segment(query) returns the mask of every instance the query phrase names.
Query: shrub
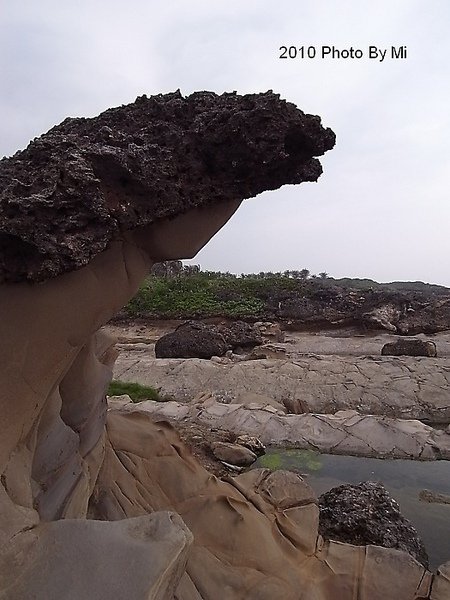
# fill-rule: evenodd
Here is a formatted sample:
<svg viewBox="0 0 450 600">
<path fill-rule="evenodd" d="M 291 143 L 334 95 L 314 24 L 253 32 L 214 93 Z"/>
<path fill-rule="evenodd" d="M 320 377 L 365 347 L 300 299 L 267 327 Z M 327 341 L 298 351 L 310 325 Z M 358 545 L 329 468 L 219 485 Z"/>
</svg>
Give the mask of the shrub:
<svg viewBox="0 0 450 600">
<path fill-rule="evenodd" d="M 108 388 L 107 395 L 110 396 L 118 396 L 126 394 L 130 397 L 133 402 L 139 402 L 143 400 L 150 400 L 161 401 L 162 399 L 157 390 L 149 386 L 145 386 L 132 382 L 126 382 L 118 380 L 112 380 Z"/>
</svg>

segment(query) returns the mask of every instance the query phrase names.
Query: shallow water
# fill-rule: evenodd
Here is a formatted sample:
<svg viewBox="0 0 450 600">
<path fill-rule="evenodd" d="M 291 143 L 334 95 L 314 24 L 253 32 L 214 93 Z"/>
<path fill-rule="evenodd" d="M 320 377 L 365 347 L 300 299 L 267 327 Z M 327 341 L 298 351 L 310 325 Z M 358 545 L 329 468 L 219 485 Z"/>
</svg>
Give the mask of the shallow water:
<svg viewBox="0 0 450 600">
<path fill-rule="evenodd" d="M 402 513 L 415 527 L 425 544 L 430 560 L 430 568 L 433 569 L 450 559 L 450 505 L 423 502 L 419 500 L 419 491 L 426 489 L 450 495 L 450 461 L 436 461 L 424 462 L 408 460 L 388 460 L 321 454 L 306 450 L 290 450 L 268 449 L 266 455 L 258 459 L 254 466 L 267 467 L 273 469 L 281 468 L 294 470 L 303 475 L 318 496 L 336 486 L 346 483 L 355 484 L 369 480 L 382 482 L 399 505 Z"/>
</svg>

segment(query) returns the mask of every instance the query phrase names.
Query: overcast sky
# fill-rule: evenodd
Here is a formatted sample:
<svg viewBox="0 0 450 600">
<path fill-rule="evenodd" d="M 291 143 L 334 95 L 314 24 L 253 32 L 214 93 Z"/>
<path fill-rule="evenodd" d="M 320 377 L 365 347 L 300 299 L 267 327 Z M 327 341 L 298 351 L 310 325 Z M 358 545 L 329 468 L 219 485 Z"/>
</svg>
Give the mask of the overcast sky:
<svg viewBox="0 0 450 600">
<path fill-rule="evenodd" d="M 322 159 L 324 173 L 317 183 L 287 186 L 246 201 L 233 218 L 194 259 L 204 268 L 246 272 L 308 268 L 313 273 L 325 271 L 334 276 L 370 277 L 379 281 L 421 280 L 450 286 L 449 184 L 450 166 L 450 2 L 446 0 L 213 0 L 104 0 L 2 0 L 0 7 L 0 155 L 10 155 L 67 116 L 94 116 L 109 107 L 132 102 L 137 95 L 167 92 L 180 88 L 184 95 L 197 90 L 252 92 L 274 90 L 306 112 L 316 114 L 337 133 L 337 146 Z M 314 46 L 317 56 L 312 59 L 280 59 L 280 46 Z M 323 45 L 340 49 L 362 49 L 362 59 L 321 57 Z M 383 61 L 368 58 L 369 45 L 388 51 Z M 390 59 L 391 47 L 407 46 L 407 59 Z"/>
</svg>

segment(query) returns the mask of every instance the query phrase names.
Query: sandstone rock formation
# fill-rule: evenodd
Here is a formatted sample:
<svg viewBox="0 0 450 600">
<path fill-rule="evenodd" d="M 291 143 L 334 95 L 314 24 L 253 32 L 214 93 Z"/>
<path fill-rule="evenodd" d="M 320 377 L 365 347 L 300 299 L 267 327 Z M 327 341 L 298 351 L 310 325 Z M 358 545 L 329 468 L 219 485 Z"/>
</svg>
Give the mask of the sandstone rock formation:
<svg viewBox="0 0 450 600">
<path fill-rule="evenodd" d="M 2 342 L 0 349 L 0 599 L 4 600 L 53 599 L 207 600 L 211 598 L 261 600 L 322 600 L 355 598 L 410 600 L 417 597 L 445 600 L 449 589 L 448 565 L 434 577 L 407 554 L 389 549 L 325 542 L 317 534 L 318 509 L 305 483 L 296 476 L 255 471 L 224 483 L 200 467 L 169 425 L 152 423 L 149 415 L 120 409 L 107 413 L 105 394 L 116 355 L 114 341 L 98 329 L 129 300 L 154 261 L 192 256 L 230 217 L 243 199 L 287 183 L 316 180 L 321 168 L 315 157 L 333 146 L 335 135 L 321 127 L 319 118 L 304 114 L 272 93 L 244 96 L 203 92 L 184 98 L 178 93 L 137 100 L 134 104 L 107 111 L 95 119 L 69 119 L 29 145 L 28 149 L 0 162 L 0 331 Z"/>
<path fill-rule="evenodd" d="M 380 353 L 385 356 L 415 356 L 436 357 L 437 355 L 436 345 L 433 341 L 410 338 L 399 338 L 394 342 L 388 343 L 384 345 Z"/>
<path fill-rule="evenodd" d="M 99 523 L 92 519 L 91 500 L 96 493 L 101 469 L 103 482 L 109 483 L 105 462 L 110 444 L 106 423 L 106 392 L 116 354 L 113 340 L 99 330 L 133 295 L 154 261 L 193 256 L 230 217 L 243 199 L 287 183 L 316 180 L 322 171 L 316 157 L 334 145 L 334 133 L 321 127 L 319 118 L 305 114 L 273 93 L 244 96 L 203 92 L 184 98 L 178 93 L 138 99 L 135 103 L 107 111 L 94 119 L 69 119 L 34 141 L 25 150 L 0 161 L 0 333 L 2 341 L 0 352 L 0 597 L 4 600 L 22 600 L 25 594 L 38 599 L 90 597 L 97 600 L 114 596 L 141 599 L 170 597 L 183 570 L 191 537 L 180 520 L 167 514 L 128 523 Z M 121 497 L 123 517 L 139 516 L 128 507 L 128 499 Z M 136 567 L 145 573 L 130 578 L 129 564 L 136 556 Z M 129 445 L 136 437 L 129 431 Z M 134 481 L 133 496 L 139 497 Z"/>
<path fill-rule="evenodd" d="M 225 404 L 205 395 L 201 400 L 190 403 L 144 401 L 137 405 L 123 399 L 111 401 L 113 406 L 125 412 L 140 412 L 151 415 L 154 420 L 162 419 L 177 422 L 197 423 L 210 429 L 219 428 L 237 435 L 244 434 L 258 437 L 263 444 L 319 451 L 324 453 L 371 457 L 430 460 L 450 460 L 450 434 L 440 430 L 436 430 L 416 420 L 401 420 L 378 416 L 362 415 L 353 410 L 339 411 L 333 415 L 323 414 L 313 414 L 287 415 L 268 404 L 264 404 L 264 399 L 244 405 L 240 404 Z"/>
<path fill-rule="evenodd" d="M 239 444 L 220 442 L 215 442 L 211 447 L 212 452 L 217 459 L 223 462 L 240 467 L 244 467 L 249 466 L 255 462 L 257 458 L 257 455 L 249 449 Z"/>
<path fill-rule="evenodd" d="M 155 360 L 147 351 L 123 351 L 117 360 L 114 371 L 115 378 L 157 387 L 164 394 L 180 402 L 189 400 L 207 391 L 219 400 L 242 403 L 249 393 L 265 397 L 280 408 L 284 405 L 292 413 L 334 413 L 340 410 L 355 410 L 364 415 L 375 415 L 424 420 L 428 423 L 448 423 L 450 419 L 450 358 L 440 358 L 432 360 L 428 358 L 394 357 L 300 355 L 282 359 L 253 360 L 221 364 L 197 359 L 185 360 L 179 359 Z"/>
<path fill-rule="evenodd" d="M 89 507 L 94 516 L 113 520 L 144 514 L 154 510 L 175 510 L 194 534 L 193 546 L 189 554 L 186 570 L 175 595 L 175 600 L 242 599 L 251 600 L 350 600 L 357 597 L 369 600 L 412 600 L 429 597 L 431 585 L 442 584 L 439 600 L 445 600 L 448 589 L 444 572 L 439 581 L 406 552 L 373 546 L 359 546 L 324 540 L 318 533 L 319 509 L 313 491 L 299 475 L 284 471 L 271 472 L 265 469 L 256 469 L 222 481 L 211 475 L 200 466 L 167 423 L 152 423 L 148 416 L 136 404 L 133 413 L 124 413 L 119 406 L 108 413 L 106 454 Z"/>
</svg>

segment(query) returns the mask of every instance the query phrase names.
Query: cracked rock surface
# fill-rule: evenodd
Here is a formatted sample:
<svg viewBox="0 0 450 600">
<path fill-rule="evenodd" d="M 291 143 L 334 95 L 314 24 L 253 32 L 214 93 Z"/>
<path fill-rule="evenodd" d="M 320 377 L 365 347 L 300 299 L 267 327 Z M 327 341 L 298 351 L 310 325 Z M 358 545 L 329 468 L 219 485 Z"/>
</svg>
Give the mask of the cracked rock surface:
<svg viewBox="0 0 450 600">
<path fill-rule="evenodd" d="M 334 413 L 340 410 L 355 410 L 362 414 L 386 416 L 405 419 L 423 419 L 430 423 L 450 423 L 450 358 L 366 357 L 307 355 L 287 359 L 262 359 L 223 364 L 199 359 L 154 359 L 145 347 L 142 351 L 122 350 L 116 362 L 114 374 L 115 378 L 153 386 L 161 389 L 161 393 L 181 402 L 189 400 L 206 391 L 212 394 L 217 400 L 244 404 L 253 393 L 276 403 L 279 409 L 295 413 Z"/>
<path fill-rule="evenodd" d="M 450 433 L 434 429 L 416 420 L 400 420 L 379 416 L 361 415 L 355 411 L 338 411 L 335 415 L 315 414 L 287 415 L 261 400 L 247 405 L 221 403 L 206 395 L 190 403 L 144 401 L 137 404 L 121 399 L 111 399 L 112 406 L 120 407 L 125 413 L 138 411 L 151 414 L 153 418 L 196 423 L 212 428 L 219 428 L 238 434 L 247 434 L 258 437 L 263 444 L 315 450 L 324 453 L 372 457 L 431 460 L 440 459 L 450 459 Z"/>
<path fill-rule="evenodd" d="M 316 157 L 334 145 L 334 133 L 321 127 L 319 118 L 306 115 L 273 93 L 245 96 L 199 93 L 184 99 L 179 93 L 139 99 L 132 105 L 107 111 L 95 119 L 68 119 L 0 165 L 0 384 L 0 600 L 63 600 L 128 598 L 132 600 L 239 600 L 346 600 L 352 598 L 412 600 L 418 597 L 445 600 L 448 595 L 448 566 L 433 575 L 406 553 L 390 549 L 326 542 L 317 534 L 318 508 L 307 486 L 296 476 L 256 472 L 223 482 L 201 467 L 168 424 L 153 424 L 149 414 L 124 410 L 108 411 L 105 396 L 117 354 L 113 340 L 100 328 L 129 301 L 155 261 L 193 256 L 232 215 L 243 199 L 283 184 L 315 180 L 321 172 Z"/>
<path fill-rule="evenodd" d="M 300 476 L 291 472 L 255 469 L 224 481 L 210 475 L 194 458 L 167 422 L 157 422 L 137 404 L 130 413 L 119 406 L 110 407 L 107 420 L 107 451 L 91 502 L 93 516 L 114 520 L 130 515 L 136 516 L 156 510 L 173 510 L 179 513 L 195 537 L 184 574 L 174 596 L 175 600 L 243 599 L 248 600 L 350 600 L 356 597 L 369 600 L 413 600 L 430 597 L 430 590 L 442 584 L 440 599 L 445 600 L 446 586 L 445 575 L 434 576 L 408 554 L 402 551 L 374 546 L 360 546 L 334 541 L 325 541 L 318 533 L 319 510 L 314 492 Z"/>
</svg>

